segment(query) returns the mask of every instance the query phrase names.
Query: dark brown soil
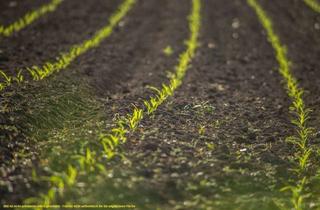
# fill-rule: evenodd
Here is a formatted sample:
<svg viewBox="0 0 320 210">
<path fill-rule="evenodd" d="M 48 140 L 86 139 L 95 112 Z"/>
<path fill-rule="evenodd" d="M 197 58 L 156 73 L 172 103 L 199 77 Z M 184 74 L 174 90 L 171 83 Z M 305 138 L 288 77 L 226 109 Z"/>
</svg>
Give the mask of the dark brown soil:
<svg viewBox="0 0 320 210">
<path fill-rule="evenodd" d="M 295 75 L 298 79 L 301 85 L 305 90 L 305 100 L 307 104 L 313 111 L 311 118 L 311 126 L 315 128 L 317 133 L 319 130 L 320 113 L 318 108 L 320 107 L 320 95 L 319 97 L 320 85 L 319 71 L 320 65 L 319 61 L 320 53 L 320 30 L 319 25 L 320 19 L 320 15 L 314 12 L 302 2 L 298 1 L 288 7 L 291 1 L 284 0 L 286 1 L 280 1 L 273 4 L 262 1 L 263 5 L 273 14 L 278 14 L 274 17 L 278 19 L 275 23 L 275 27 L 283 41 L 283 44 L 287 45 L 289 58 L 292 62 L 292 68 Z"/>
<path fill-rule="evenodd" d="M 146 117 L 136 131 L 130 135 L 126 144 L 120 147 L 128 161 L 116 158 L 107 165 L 110 170 L 110 178 L 100 177 L 91 190 L 72 201 L 88 203 L 135 203 L 139 209 L 238 209 L 248 210 L 253 209 L 272 210 L 277 209 L 274 200 L 289 201 L 290 194 L 278 192 L 280 188 L 297 179 L 290 170 L 296 164 L 291 160 L 295 150 L 284 140 L 295 132 L 289 111 L 290 101 L 285 91 L 273 50 L 267 40 L 265 33 L 254 12 L 244 1 L 237 0 L 233 1 L 216 0 L 212 1 L 203 1 L 202 26 L 199 48 L 181 87 L 153 116 Z M 185 49 L 184 40 L 189 37 L 187 17 L 191 8 L 190 0 L 139 0 L 134 8 L 102 45 L 81 56 L 66 69 L 46 80 L 36 84 L 32 82 L 22 88 L 12 87 L 0 95 L 1 103 L 19 107 L 8 112 L 0 112 L 1 124 L 15 126 L 14 130 L 1 129 L 0 157 L 2 186 L 0 184 L 1 203 L 19 203 L 25 198 L 47 191 L 47 186 L 40 186 L 30 181 L 31 169 L 47 159 L 49 154 L 54 153 L 54 148 L 47 154 L 42 146 L 46 139 L 39 146 L 29 135 L 30 128 L 24 124 L 25 117 L 24 113 L 34 109 L 46 109 L 46 107 L 30 107 L 28 100 L 36 100 L 35 96 L 48 86 L 56 88 L 56 82 L 62 80 L 76 89 L 79 82 L 87 83 L 94 96 L 104 103 L 104 118 L 110 127 L 115 116 L 124 115 L 132 110 L 133 104 L 138 106 L 153 93 L 148 89 L 148 85 L 159 87 L 168 81 L 167 72 L 173 71 L 179 55 Z M 118 1 L 89 0 L 80 4 L 78 0 L 67 0 L 56 11 L 47 15 L 10 38 L 0 38 L 0 67 L 12 73 L 14 69 L 40 64 L 49 59 L 53 59 L 61 52 L 67 51 L 70 46 L 82 42 L 107 23 L 107 19 L 117 7 Z M 261 0 L 262 4 L 274 22 L 274 26 L 284 44 L 288 47 L 289 57 L 293 64 L 293 72 L 305 90 L 305 103 L 314 110 L 311 116 L 311 126 L 315 128 L 315 134 L 311 140 L 316 147 L 319 143 L 320 97 L 319 61 L 320 55 L 319 16 L 301 1 L 284 0 L 272 2 Z M 17 5 L 17 13 L 2 2 L 0 6 L 5 12 L 0 18 L 0 22 L 7 17 L 17 17 L 30 8 L 36 7 L 39 2 L 29 2 Z M 22 158 L 14 158 L 14 154 L 29 146 L 26 151 L 34 154 L 24 166 Z M 170 45 L 175 52 L 169 56 L 165 55 L 162 50 Z M 314 189 L 313 195 L 318 195 L 319 191 Z M 13 189 L 8 189 L 8 181 Z"/>
</svg>

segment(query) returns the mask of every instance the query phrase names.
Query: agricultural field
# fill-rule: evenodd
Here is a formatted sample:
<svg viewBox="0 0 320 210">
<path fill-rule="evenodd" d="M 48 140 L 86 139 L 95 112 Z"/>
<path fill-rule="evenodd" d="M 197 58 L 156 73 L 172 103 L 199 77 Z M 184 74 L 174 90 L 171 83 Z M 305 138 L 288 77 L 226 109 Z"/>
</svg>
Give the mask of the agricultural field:
<svg viewBox="0 0 320 210">
<path fill-rule="evenodd" d="M 320 210 L 320 2 L 315 0 L 143 0 L 0 0 L 0 209 L 124 209 L 159 210 Z"/>
</svg>

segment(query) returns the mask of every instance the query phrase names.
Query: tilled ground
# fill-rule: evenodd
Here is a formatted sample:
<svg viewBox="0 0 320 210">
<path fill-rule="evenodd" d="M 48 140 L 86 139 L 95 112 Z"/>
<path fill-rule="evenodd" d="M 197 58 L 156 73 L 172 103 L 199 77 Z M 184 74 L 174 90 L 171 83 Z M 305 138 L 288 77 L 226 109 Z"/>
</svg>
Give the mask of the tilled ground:
<svg viewBox="0 0 320 210">
<path fill-rule="evenodd" d="M 175 94 L 151 116 L 145 118 L 137 130 L 129 135 L 128 140 L 120 149 L 125 158 L 117 158 L 107 163 L 108 177 L 99 176 L 89 190 L 82 189 L 77 196 L 68 199 L 76 203 L 129 203 L 137 205 L 138 209 L 277 209 L 276 202 L 289 202 L 290 194 L 278 190 L 297 179 L 289 169 L 294 168 L 293 156 L 295 149 L 284 140 L 294 133 L 289 110 L 290 102 L 277 67 L 274 51 L 268 42 L 265 33 L 254 12 L 244 1 L 202 1 L 202 25 L 199 48 L 182 84 Z M 98 132 L 94 130 L 110 128 L 117 117 L 131 112 L 134 105 L 140 106 L 152 93 L 147 86 L 159 87 L 168 81 L 169 72 L 173 71 L 179 55 L 185 48 L 184 41 L 189 37 L 187 17 L 191 8 L 190 0 L 139 0 L 133 9 L 112 34 L 102 45 L 81 56 L 65 70 L 42 82 L 31 82 L 21 87 L 11 87 L 0 95 L 2 108 L 1 115 L 1 169 L 1 203 L 21 203 L 24 199 L 47 191 L 49 185 L 35 182 L 31 178 L 32 168 L 36 168 L 38 173 L 46 174 L 78 152 L 78 146 L 87 137 L 94 141 Z M 104 25 L 119 3 L 115 1 L 89 0 L 81 4 L 76 0 L 67 0 L 56 11 L 47 15 L 12 37 L 0 39 L 0 69 L 13 69 L 40 64 L 88 38 L 97 30 Z M 272 2 L 261 0 L 263 6 L 274 21 L 274 26 L 284 44 L 288 47 L 293 72 L 306 92 L 305 97 L 306 104 L 313 109 L 310 121 L 314 131 L 311 142 L 314 147 L 319 145 L 319 72 L 319 25 L 320 17 L 301 1 L 284 0 Z M 1 1 L 1 8 L 5 8 L 0 20 L 4 22 L 40 5 L 38 1 L 27 1 L 17 3 L 18 13 Z M 307 209 L 315 208 L 320 191 L 314 184 L 307 188 L 312 190 Z M 162 51 L 170 45 L 174 54 L 167 55 Z M 53 159 L 56 166 L 46 165 Z M 314 167 L 318 164 L 317 159 L 312 159 Z"/>
</svg>

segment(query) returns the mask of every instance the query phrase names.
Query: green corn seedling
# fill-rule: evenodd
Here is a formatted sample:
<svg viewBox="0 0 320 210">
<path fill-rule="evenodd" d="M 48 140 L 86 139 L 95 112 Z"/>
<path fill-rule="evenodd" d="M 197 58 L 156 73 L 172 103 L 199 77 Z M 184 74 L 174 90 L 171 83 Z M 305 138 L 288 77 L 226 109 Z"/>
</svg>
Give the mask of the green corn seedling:
<svg viewBox="0 0 320 210">
<path fill-rule="evenodd" d="M 129 115 L 129 113 L 127 117 L 129 127 L 131 130 L 135 130 L 137 127 L 140 121 L 142 120 L 143 116 L 143 110 L 136 107 L 135 106 L 132 114 L 133 115 Z"/>
<path fill-rule="evenodd" d="M 10 85 L 13 79 L 11 78 L 13 77 L 7 76 L 8 75 L 3 72 L 5 71 L 0 70 L 0 74 L 4 79 L 5 83 L 8 85 Z"/>
<path fill-rule="evenodd" d="M 173 54 L 173 50 L 171 46 L 167 46 L 163 51 L 163 53 L 167 56 L 171 56 Z"/>
</svg>

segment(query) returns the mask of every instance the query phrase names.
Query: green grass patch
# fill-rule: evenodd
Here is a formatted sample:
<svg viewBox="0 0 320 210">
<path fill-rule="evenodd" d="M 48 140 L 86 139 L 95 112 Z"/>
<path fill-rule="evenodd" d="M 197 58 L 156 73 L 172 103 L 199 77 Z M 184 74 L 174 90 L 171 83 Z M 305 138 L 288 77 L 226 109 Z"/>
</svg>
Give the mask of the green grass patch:
<svg viewBox="0 0 320 210">
<path fill-rule="evenodd" d="M 12 34 L 21 30 L 31 24 L 38 19 L 43 16 L 50 12 L 51 12 L 55 11 L 58 6 L 64 1 L 62 0 L 52 0 L 50 3 L 46 4 L 39 8 L 24 15 L 24 16 L 13 23 L 7 26 L 4 26 L 0 25 L 0 35 L 7 37 L 11 36 Z"/>
</svg>

